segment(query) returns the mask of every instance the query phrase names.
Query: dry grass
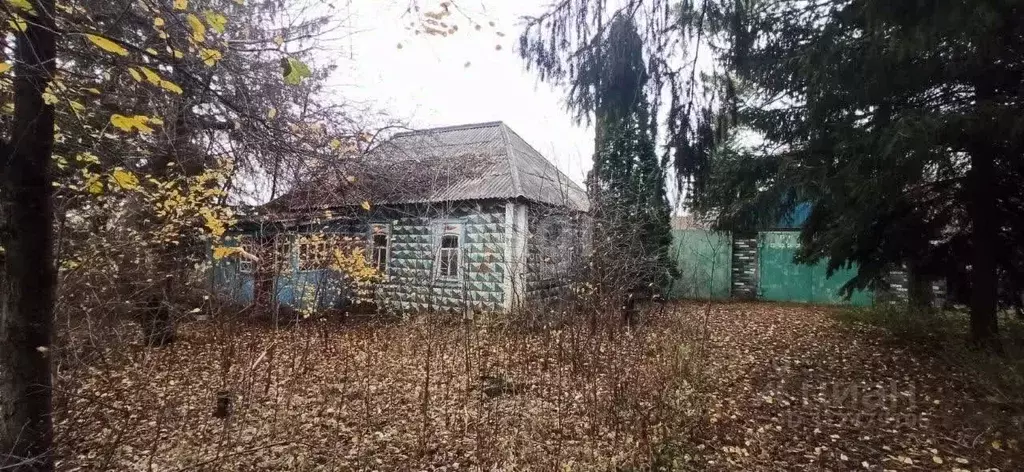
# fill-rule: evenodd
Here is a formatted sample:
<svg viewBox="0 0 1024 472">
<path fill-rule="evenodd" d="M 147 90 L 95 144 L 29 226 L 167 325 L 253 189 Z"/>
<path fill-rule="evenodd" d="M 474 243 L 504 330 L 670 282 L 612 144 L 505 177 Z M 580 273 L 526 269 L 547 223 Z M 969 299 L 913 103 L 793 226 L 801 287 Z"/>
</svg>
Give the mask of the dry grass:
<svg viewBox="0 0 1024 472">
<path fill-rule="evenodd" d="M 761 303 L 679 304 L 632 331 L 613 318 L 600 320 L 594 332 L 587 321 L 531 331 L 500 324 L 445 322 L 437 317 L 385 324 L 309 324 L 277 330 L 243 323 L 211 322 L 185 324 L 178 342 L 159 350 L 132 344 L 106 351 L 87 368 L 61 372 L 57 412 L 59 469 L 120 470 L 714 470 L 1020 470 L 1024 460 L 1024 415 L 994 398 L 976 370 L 951 363 L 885 331 L 865 325 L 839 323 L 835 309 Z M 218 391 L 234 395 L 234 413 L 226 420 L 212 417 Z"/>
<path fill-rule="evenodd" d="M 135 343 L 109 350 L 91 367 L 61 372 L 57 411 L 59 468 L 101 470 L 358 470 L 479 469 L 524 470 L 645 468 L 660 451 L 676 447 L 701 415 L 694 368 L 695 317 L 702 315 L 700 306 L 681 305 L 630 331 L 611 320 L 600 320 L 595 331 L 588 322 L 570 323 L 557 329 L 529 331 L 498 323 L 446 323 L 421 319 L 385 324 L 342 325 L 324 322 L 277 329 L 234 322 L 193 322 L 180 327 L 178 342 L 161 349 L 147 349 Z M 230 391 L 234 410 L 228 420 L 213 417 L 217 394 Z"/>
</svg>

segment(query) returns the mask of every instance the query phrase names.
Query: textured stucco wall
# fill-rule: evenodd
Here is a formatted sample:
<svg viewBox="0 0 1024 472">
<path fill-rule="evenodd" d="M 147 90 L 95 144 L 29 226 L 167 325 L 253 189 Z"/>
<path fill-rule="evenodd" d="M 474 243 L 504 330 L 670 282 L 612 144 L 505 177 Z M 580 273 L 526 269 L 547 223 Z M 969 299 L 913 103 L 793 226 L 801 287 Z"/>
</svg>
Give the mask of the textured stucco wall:
<svg viewBox="0 0 1024 472">
<path fill-rule="evenodd" d="M 390 230 L 388 276 L 377 288 L 375 297 L 380 305 L 400 310 L 505 311 L 505 246 L 506 230 L 505 223 L 506 201 L 486 201 L 378 208 L 356 220 L 324 218 L 320 221 L 282 231 L 279 236 L 293 241 L 299 235 L 319 232 L 352 236 L 366 240 L 369 248 L 370 229 L 373 224 L 386 225 Z M 297 248 L 292 245 L 291 265 L 274 276 L 274 290 L 277 302 L 305 309 L 312 303 L 321 308 L 342 308 L 349 288 L 330 270 L 299 270 Z M 227 296 L 246 303 L 253 302 L 254 274 L 239 273 L 237 258 L 227 258 L 214 264 L 213 281 L 216 288 Z M 438 227 L 443 224 L 460 227 L 459 277 L 451 280 L 436 278 L 434 267 L 440 240 Z M 272 234 L 273 229 L 239 234 Z"/>
</svg>

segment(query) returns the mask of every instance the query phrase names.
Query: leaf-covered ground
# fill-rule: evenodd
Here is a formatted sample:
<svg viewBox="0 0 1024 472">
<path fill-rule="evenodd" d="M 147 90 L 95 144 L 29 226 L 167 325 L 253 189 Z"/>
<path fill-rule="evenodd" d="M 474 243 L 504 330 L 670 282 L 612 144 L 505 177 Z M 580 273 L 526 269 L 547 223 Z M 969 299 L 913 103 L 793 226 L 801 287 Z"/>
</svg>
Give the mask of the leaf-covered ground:
<svg viewBox="0 0 1024 472">
<path fill-rule="evenodd" d="M 1022 470 L 1023 406 L 996 405 L 972 375 L 874 327 L 839 324 L 827 308 L 761 304 L 713 305 L 711 320 L 713 389 L 719 396 L 710 406 L 705 459 L 709 469 L 736 470 Z"/>
<path fill-rule="evenodd" d="M 420 321 L 375 326 L 322 323 L 278 330 L 235 323 L 192 323 L 182 326 L 178 342 L 160 350 L 131 344 L 109 349 L 87 369 L 61 372 L 57 417 L 60 470 L 561 470 L 643 469 L 650 463 L 683 470 L 1021 470 L 1021 421 L 1019 405 L 995 405 L 972 376 L 872 328 L 842 325 L 824 308 L 753 303 L 675 304 L 651 324 L 635 331 L 592 330 L 586 325 L 530 332 L 494 325 L 471 329 L 459 324 L 436 326 Z M 232 413 L 226 420 L 213 416 L 219 391 L 232 398 Z"/>
</svg>

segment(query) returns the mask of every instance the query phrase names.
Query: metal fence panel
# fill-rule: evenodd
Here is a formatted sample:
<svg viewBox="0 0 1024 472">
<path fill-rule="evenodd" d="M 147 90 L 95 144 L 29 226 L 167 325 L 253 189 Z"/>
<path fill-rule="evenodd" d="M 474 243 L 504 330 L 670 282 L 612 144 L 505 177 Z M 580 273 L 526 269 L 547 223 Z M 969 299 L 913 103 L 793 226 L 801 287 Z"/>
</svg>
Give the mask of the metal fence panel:
<svg viewBox="0 0 1024 472">
<path fill-rule="evenodd" d="M 669 291 L 669 298 L 695 298 L 699 299 L 718 298 L 726 298 L 730 297 L 732 248 L 732 239 L 730 233 L 695 229 L 689 230 L 672 230 L 673 240 L 671 254 L 675 261 L 679 276 L 673 281 Z"/>
<path fill-rule="evenodd" d="M 774 231 L 759 233 L 759 279 L 758 283 L 759 297 L 764 300 L 775 301 L 832 304 L 871 305 L 873 297 L 870 292 L 862 291 L 854 293 L 849 301 L 839 295 L 839 288 L 855 275 L 857 269 L 853 268 L 836 271 L 831 277 L 827 277 L 826 265 L 824 261 L 814 265 L 797 264 L 792 261 L 799 246 L 799 233 L 794 231 Z"/>
</svg>

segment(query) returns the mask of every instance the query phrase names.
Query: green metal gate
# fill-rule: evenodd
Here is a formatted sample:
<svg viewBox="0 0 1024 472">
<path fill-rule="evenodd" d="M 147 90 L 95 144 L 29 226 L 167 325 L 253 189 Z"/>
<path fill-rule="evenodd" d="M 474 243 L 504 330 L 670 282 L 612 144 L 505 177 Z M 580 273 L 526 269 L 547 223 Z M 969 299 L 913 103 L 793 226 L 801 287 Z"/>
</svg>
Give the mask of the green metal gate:
<svg viewBox="0 0 1024 472">
<path fill-rule="evenodd" d="M 673 241 L 671 250 L 679 275 L 673 282 L 669 295 L 673 298 L 726 298 L 730 297 L 732 241 L 730 233 L 697 229 L 693 230 L 672 230 Z"/>
<path fill-rule="evenodd" d="M 824 261 L 814 265 L 797 264 L 792 261 L 799 246 L 799 232 L 793 231 L 760 232 L 758 239 L 758 269 L 759 273 L 758 282 L 759 297 L 764 300 L 794 302 L 832 304 L 871 305 L 873 297 L 870 292 L 863 291 L 855 292 L 848 302 L 839 295 L 839 288 L 855 275 L 856 269 L 837 270 L 831 277 L 827 277 L 826 265 Z"/>
</svg>

